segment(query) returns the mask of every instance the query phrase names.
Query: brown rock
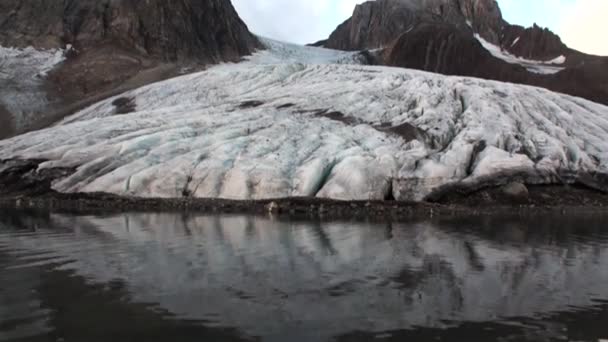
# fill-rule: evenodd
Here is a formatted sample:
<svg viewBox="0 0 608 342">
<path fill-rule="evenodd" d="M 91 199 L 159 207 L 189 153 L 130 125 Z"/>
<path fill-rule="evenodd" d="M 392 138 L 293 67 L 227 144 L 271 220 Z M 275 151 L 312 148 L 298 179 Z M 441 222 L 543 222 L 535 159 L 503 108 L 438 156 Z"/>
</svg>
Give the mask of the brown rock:
<svg viewBox="0 0 608 342">
<path fill-rule="evenodd" d="M 176 0 L 172 1 L 158 0 L 44 0 L 3 0 L 0 4 L 0 43 L 6 46 L 22 47 L 31 45 L 42 48 L 59 48 L 71 43 L 78 49 L 95 48 L 99 43 L 106 42 L 134 50 L 145 55 L 157 57 L 169 61 L 192 58 L 209 63 L 236 59 L 245 54 L 249 53 L 258 46 L 257 40 L 250 34 L 229 1 L 221 0 Z"/>
<path fill-rule="evenodd" d="M 496 44 L 500 44 L 503 28 L 509 25 L 502 17 L 501 11 L 496 0 L 466 0 L 462 1 L 456 1 L 459 7 L 460 11 L 472 26 L 473 30 L 489 41 Z"/>
<path fill-rule="evenodd" d="M 548 30 L 537 26 L 527 29 L 509 24 L 503 20 L 500 9 L 494 0 L 379 0 L 364 3 L 356 7 L 352 17 L 337 28 L 326 41 L 318 42 L 326 47 L 347 50 L 384 48 L 383 58 L 378 59 L 378 64 L 418 69 L 450 75 L 470 76 L 508 82 L 533 85 L 564 93 L 582 97 L 599 103 L 608 104 L 608 57 L 590 56 L 571 49 L 564 45 L 559 37 Z M 547 61 L 563 55 L 566 59 L 565 70 L 555 74 L 545 75 L 530 72 L 520 65 L 508 63 L 491 55 L 474 37 L 474 33 L 513 54 L 530 59 Z"/>
<path fill-rule="evenodd" d="M 344 50 L 357 50 L 378 48 L 387 46 L 402 34 L 422 23 L 445 23 L 454 25 L 457 29 L 473 33 L 473 29 L 489 41 L 499 44 L 501 31 L 505 24 L 497 3 L 493 0 L 377 0 L 364 3 L 356 7 L 352 17 L 339 26 L 331 35 L 327 41 L 319 41 L 316 45 L 323 44 L 325 47 Z"/>
<path fill-rule="evenodd" d="M 522 183 L 517 182 L 513 182 L 506 185 L 501 188 L 501 192 L 505 195 L 512 200 L 522 203 L 527 201 L 529 197 L 529 193 L 527 187 Z"/>
<path fill-rule="evenodd" d="M 0 131 L 0 138 L 30 130 L 42 128 L 85 106 L 128 90 L 177 75 L 182 66 L 194 65 L 198 68 L 223 61 L 236 61 L 260 47 L 258 40 L 251 34 L 234 9 L 230 1 L 222 0 L 145 0 L 1 0 L 0 5 L 0 45 L 16 47 L 34 46 L 41 49 L 75 47 L 68 59 L 42 80 L 49 103 L 48 107 L 36 114 L 38 119 L 32 126 Z"/>
</svg>

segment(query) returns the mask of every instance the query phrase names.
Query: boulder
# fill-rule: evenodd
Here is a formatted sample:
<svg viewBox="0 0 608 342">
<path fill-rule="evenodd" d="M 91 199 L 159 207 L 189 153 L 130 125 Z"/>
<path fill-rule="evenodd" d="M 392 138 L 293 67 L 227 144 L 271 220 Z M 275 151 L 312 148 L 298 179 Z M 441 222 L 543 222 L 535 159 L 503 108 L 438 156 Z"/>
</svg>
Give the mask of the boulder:
<svg viewBox="0 0 608 342">
<path fill-rule="evenodd" d="M 529 193 L 528 189 L 525 184 L 518 182 L 512 182 L 500 188 L 501 193 L 509 199 L 519 203 L 524 203 L 528 201 L 529 197 Z"/>
</svg>

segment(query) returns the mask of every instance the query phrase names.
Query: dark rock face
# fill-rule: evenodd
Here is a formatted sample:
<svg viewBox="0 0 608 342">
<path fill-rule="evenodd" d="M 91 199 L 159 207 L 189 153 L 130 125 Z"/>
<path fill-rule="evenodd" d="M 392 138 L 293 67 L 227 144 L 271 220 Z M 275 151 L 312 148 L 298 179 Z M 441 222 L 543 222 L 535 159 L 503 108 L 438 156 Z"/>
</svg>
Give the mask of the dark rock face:
<svg viewBox="0 0 608 342">
<path fill-rule="evenodd" d="M 456 29 L 451 25 L 439 23 L 423 23 L 408 33 L 403 34 L 388 48 L 384 52 L 383 61 L 386 65 L 423 70 L 450 75 L 470 76 L 508 82 L 533 85 L 564 93 L 582 97 L 600 103 L 608 104 L 608 58 L 591 59 L 586 63 L 569 67 L 559 73 L 546 75 L 529 72 L 522 66 L 508 63 L 491 55 L 472 35 Z"/>
<path fill-rule="evenodd" d="M 32 46 L 46 48 L 56 48 L 71 44 L 78 48 L 93 48 L 97 45 L 106 42 L 170 61 L 189 58 L 211 62 L 235 59 L 250 52 L 257 47 L 257 42 L 240 19 L 229 1 L 223 0 L 177 0 L 173 1 L 155 0 L 140 1 L 136 0 L 3 0 L 0 4 L 0 42 L 6 46 Z"/>
<path fill-rule="evenodd" d="M 505 27 L 502 38 L 500 42 L 503 48 L 512 54 L 521 57 L 534 60 L 548 60 L 569 52 L 569 50 L 566 45 L 562 43 L 561 38 L 548 29 L 540 27 L 536 25 L 527 29 L 523 27 L 515 25 L 510 25 Z"/>
<path fill-rule="evenodd" d="M 416 12 L 409 7 L 407 3 L 396 1 L 387 1 L 381 0 L 376 2 L 367 2 L 357 6 L 351 18 L 339 26 L 332 34 L 324 45 L 328 48 L 344 50 L 353 50 L 372 49 L 382 47 L 390 43 L 401 33 L 405 32 L 417 22 Z"/>
<path fill-rule="evenodd" d="M 492 56 L 489 52 L 485 50 L 473 36 L 457 29 L 453 25 L 442 23 L 422 23 L 408 33 L 402 35 L 385 51 L 384 62 L 389 65 L 423 70 L 450 75 L 465 75 L 483 78 L 507 78 L 515 79 L 518 74 L 525 75 L 526 71 L 523 67 L 507 63 Z"/>
<path fill-rule="evenodd" d="M 502 81 L 534 85 L 608 104 L 608 57 L 590 56 L 568 48 L 559 37 L 549 30 L 534 26 L 526 29 L 520 26 L 509 25 L 503 18 L 499 7 L 495 0 L 378 0 L 364 3 L 356 7 L 352 17 L 337 28 L 327 40 L 317 43 L 326 47 L 345 50 L 354 50 L 382 48 L 384 52 L 378 64 L 418 69 L 450 75 L 471 76 Z M 491 55 L 477 40 L 473 34 L 478 34 L 486 40 L 502 48 L 505 52 L 531 60 L 549 61 L 561 56 L 566 58 L 563 71 L 547 75 L 530 72 L 520 65 L 508 63 Z"/>
<path fill-rule="evenodd" d="M 506 24 L 503 19 L 499 8 L 495 0 L 378 0 L 364 3 L 356 7 L 352 17 L 337 28 L 323 45 L 329 48 L 345 50 L 355 50 L 381 48 L 387 46 L 402 34 L 424 23 L 445 23 L 450 24 L 460 30 L 480 33 L 485 39 L 494 43 L 499 43 L 502 29 Z"/>
<path fill-rule="evenodd" d="M 68 169 L 53 169 L 37 171 L 39 165 L 44 160 L 0 160 L 0 194 L 5 195 L 13 195 L 17 194 L 21 196 L 30 196 L 43 194 L 53 192 L 51 185 L 55 179 L 59 179 L 74 172 L 74 170 Z"/>
<path fill-rule="evenodd" d="M 0 45 L 7 47 L 21 47 L 32 46 L 39 49 L 64 48 L 69 45 L 74 48 L 68 59 L 41 81 L 50 105 L 40 113 L 36 113 L 37 123 L 27 127 L 14 127 L 10 130 L 0 131 L 0 139 L 13 134 L 44 127 L 89 104 L 130 89 L 177 75 L 182 66 L 194 65 L 199 67 L 223 61 L 236 61 L 262 46 L 238 16 L 230 1 L 220 0 L 1 0 L 0 5 Z M 0 112 L 2 118 L 8 114 Z"/>
<path fill-rule="evenodd" d="M 485 39 L 493 43 L 498 44 L 501 42 L 503 29 L 508 26 L 507 22 L 503 20 L 501 11 L 496 0 L 459 0 L 455 1 L 458 5 L 460 11 L 465 17 L 475 32 L 479 33 Z"/>
</svg>

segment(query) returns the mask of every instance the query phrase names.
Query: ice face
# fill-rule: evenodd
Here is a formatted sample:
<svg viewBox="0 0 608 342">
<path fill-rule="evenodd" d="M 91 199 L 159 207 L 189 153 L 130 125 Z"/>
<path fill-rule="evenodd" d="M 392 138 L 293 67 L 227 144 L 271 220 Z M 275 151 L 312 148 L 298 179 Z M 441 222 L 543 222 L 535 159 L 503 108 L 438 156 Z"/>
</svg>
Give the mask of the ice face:
<svg viewBox="0 0 608 342">
<path fill-rule="evenodd" d="M 397 199 L 421 201 L 448 186 L 459 185 L 500 184 L 515 175 L 533 183 L 573 182 L 581 175 L 605 174 L 608 168 L 608 107 L 577 98 L 533 87 L 462 77 L 449 77 L 412 70 L 336 63 L 351 53 L 273 43 L 271 48 L 237 64 L 218 65 L 205 71 L 150 85 L 98 103 L 75 114 L 53 127 L 0 142 L 0 158 L 34 158 L 47 160 L 40 168 L 66 167 L 77 168 L 75 173 L 53 185 L 60 192 L 103 192 L 144 197 L 194 197 L 248 199 L 312 196 L 349 200 L 383 199 L 391 196 Z M 114 103 L 117 98 L 132 98 L 135 112 L 118 115 Z M 593 183 L 597 188 L 607 189 L 603 183 Z"/>
</svg>

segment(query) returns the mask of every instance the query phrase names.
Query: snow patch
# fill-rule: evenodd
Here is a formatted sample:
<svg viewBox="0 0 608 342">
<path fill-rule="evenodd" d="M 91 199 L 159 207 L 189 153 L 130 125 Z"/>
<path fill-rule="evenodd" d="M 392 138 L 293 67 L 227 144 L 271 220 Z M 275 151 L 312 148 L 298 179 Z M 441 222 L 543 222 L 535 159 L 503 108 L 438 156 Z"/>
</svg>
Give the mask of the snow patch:
<svg viewBox="0 0 608 342">
<path fill-rule="evenodd" d="M 520 37 L 517 37 L 513 42 L 511 45 L 511 47 L 513 47 L 520 41 Z"/>
<path fill-rule="evenodd" d="M 560 55 L 554 59 L 546 62 L 548 64 L 564 64 L 566 61 L 566 57 L 562 55 Z"/>
<path fill-rule="evenodd" d="M 23 49 L 8 47 L 4 47 L 0 45 L 0 79 L 17 78 L 18 76 L 21 80 L 23 78 L 30 79 L 46 76 L 55 66 L 65 60 L 65 50 L 60 49 L 42 50 L 38 50 L 32 47 L 28 47 Z"/>
<path fill-rule="evenodd" d="M 482 38 L 479 34 L 475 34 L 475 38 L 479 41 L 486 50 L 490 52 L 493 56 L 511 64 L 517 64 L 523 66 L 530 72 L 540 74 L 554 74 L 566 69 L 563 67 L 558 67 L 553 64 L 561 64 L 565 63 L 565 57 L 561 56 L 549 61 L 540 61 L 530 60 L 515 56 L 504 50 L 502 48 L 491 43 Z M 513 45 L 519 40 L 517 38 Z"/>
</svg>

